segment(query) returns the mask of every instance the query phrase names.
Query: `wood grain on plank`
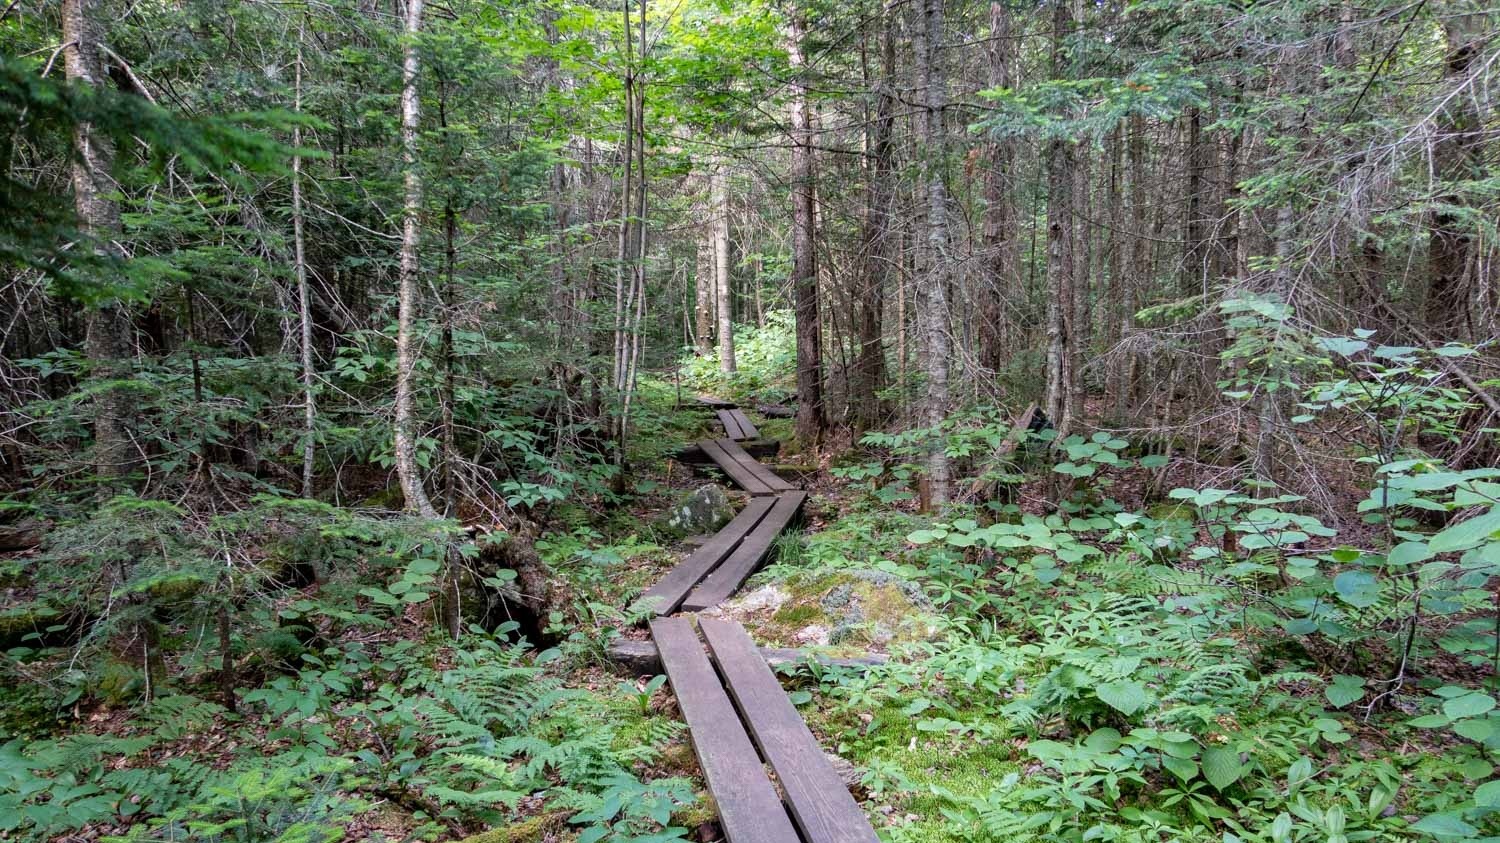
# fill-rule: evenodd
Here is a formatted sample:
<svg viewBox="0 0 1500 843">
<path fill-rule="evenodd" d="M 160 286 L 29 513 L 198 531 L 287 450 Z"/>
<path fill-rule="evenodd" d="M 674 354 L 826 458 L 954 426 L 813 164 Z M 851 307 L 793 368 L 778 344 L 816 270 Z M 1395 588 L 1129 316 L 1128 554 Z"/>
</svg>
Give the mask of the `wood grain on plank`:
<svg viewBox="0 0 1500 843">
<path fill-rule="evenodd" d="M 719 410 L 716 414 L 719 421 L 723 427 L 727 438 L 734 440 L 746 439 L 739 418 L 743 415 L 736 410 Z"/>
<path fill-rule="evenodd" d="M 723 528 L 639 597 L 635 605 L 639 608 L 649 608 L 658 616 L 670 614 L 676 610 L 690 591 L 736 550 L 742 542 L 773 508 L 777 498 L 765 496 L 754 498 Z"/>
<path fill-rule="evenodd" d="M 740 428 L 741 434 L 739 437 L 733 437 L 739 440 L 751 440 L 759 437 L 759 431 L 744 412 L 745 411 L 737 409 L 730 412 L 735 416 L 735 419 Z"/>
<path fill-rule="evenodd" d="M 743 466 L 754 475 L 772 492 L 790 491 L 797 487 L 790 482 L 780 477 L 752 457 L 737 443 L 731 440 L 715 440 L 728 457 Z"/>
<path fill-rule="evenodd" d="M 741 449 L 729 439 L 701 440 L 698 445 L 734 483 L 753 495 L 771 494 L 775 490 L 754 470 L 760 466 Z M 733 457 L 725 447 L 733 444 L 739 454 L 744 454 L 744 459 Z"/>
<path fill-rule="evenodd" d="M 877 837 L 865 814 L 855 802 L 740 623 L 703 619 L 700 626 L 736 705 L 758 747 L 772 767 L 786 795 L 792 816 L 807 843 L 876 843 Z"/>
<path fill-rule="evenodd" d="M 784 493 L 773 498 L 763 498 L 776 501 L 769 512 L 726 558 L 715 567 L 710 574 L 680 602 L 684 611 L 700 611 L 717 605 L 730 597 L 763 563 L 778 535 L 783 532 L 795 517 L 807 498 L 807 493 L 798 491 Z"/>
<path fill-rule="evenodd" d="M 799 839 L 783 805 L 764 770 L 763 764 L 690 623 L 686 618 L 663 618 L 651 621 L 651 633 L 657 645 L 670 684 L 689 731 L 705 779 L 718 807 L 722 829 L 730 843 L 796 843 Z"/>
</svg>

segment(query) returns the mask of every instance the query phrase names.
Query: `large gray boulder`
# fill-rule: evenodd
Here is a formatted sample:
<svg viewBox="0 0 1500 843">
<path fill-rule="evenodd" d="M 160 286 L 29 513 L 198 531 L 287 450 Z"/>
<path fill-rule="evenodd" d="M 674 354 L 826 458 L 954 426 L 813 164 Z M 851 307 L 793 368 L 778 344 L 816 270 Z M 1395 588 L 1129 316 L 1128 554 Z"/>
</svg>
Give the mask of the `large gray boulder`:
<svg viewBox="0 0 1500 843">
<path fill-rule="evenodd" d="M 709 484 L 698 488 L 684 496 L 659 519 L 659 526 L 676 535 L 687 535 L 710 534 L 720 529 L 734 517 L 735 511 L 724 488 L 715 484 Z"/>
</svg>

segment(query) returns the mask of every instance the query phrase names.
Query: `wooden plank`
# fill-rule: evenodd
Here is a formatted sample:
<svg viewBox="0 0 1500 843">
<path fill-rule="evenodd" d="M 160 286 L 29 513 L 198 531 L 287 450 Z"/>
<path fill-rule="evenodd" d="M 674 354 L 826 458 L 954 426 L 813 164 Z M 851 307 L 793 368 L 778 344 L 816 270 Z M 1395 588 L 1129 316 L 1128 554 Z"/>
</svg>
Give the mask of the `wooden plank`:
<svg viewBox="0 0 1500 843">
<path fill-rule="evenodd" d="M 794 518 L 807 498 L 807 492 L 791 491 L 774 497 L 775 505 L 760 523 L 743 540 L 680 604 L 684 611 L 700 611 L 717 605 L 730 597 L 763 563 L 777 537 Z"/>
<path fill-rule="evenodd" d="M 730 695 L 756 743 L 777 776 L 786 795 L 791 814 L 807 843 L 876 843 L 878 838 L 864 813 L 855 802 L 740 623 L 703 619 L 700 626 L 723 676 Z"/>
<path fill-rule="evenodd" d="M 716 414 L 719 421 L 723 427 L 727 438 L 737 440 L 746 438 L 739 419 L 744 415 L 737 410 L 718 410 Z"/>
<path fill-rule="evenodd" d="M 730 843 L 797 843 L 797 834 L 734 707 L 714 671 L 690 622 L 684 618 L 664 618 L 651 621 L 651 629 L 673 692 L 686 723 L 707 785 L 718 807 L 721 827 Z"/>
<path fill-rule="evenodd" d="M 757 460 L 774 460 L 779 456 L 780 442 L 776 440 L 756 439 L 740 443 L 743 449 Z M 694 442 L 680 447 L 673 452 L 672 458 L 686 465 L 697 466 L 712 464 L 711 460 L 698 443 Z"/>
<path fill-rule="evenodd" d="M 650 607 L 656 616 L 668 615 L 675 611 L 689 592 L 738 547 L 741 542 L 772 509 L 776 499 L 764 496 L 751 499 L 747 506 L 730 522 L 637 599 L 634 608 Z"/>
<path fill-rule="evenodd" d="M 731 409 L 739 406 L 734 402 L 707 395 L 697 395 L 696 400 L 698 406 L 709 409 Z"/>
<path fill-rule="evenodd" d="M 780 492 L 796 490 L 796 486 L 790 482 L 780 477 L 750 456 L 739 444 L 731 440 L 723 439 L 716 442 L 729 458 L 741 464 L 763 484 L 770 492 Z"/>
<path fill-rule="evenodd" d="M 889 663 L 888 657 L 882 654 L 872 653 L 860 656 L 836 657 L 798 648 L 758 647 L 761 656 L 771 668 L 812 662 L 824 667 L 862 671 Z M 657 647 L 653 641 L 617 638 L 608 645 L 605 655 L 617 672 L 629 677 L 652 676 L 663 672 Z"/>
<path fill-rule="evenodd" d="M 740 429 L 741 436 L 731 437 L 738 441 L 755 439 L 759 437 L 759 431 L 744 412 L 743 410 L 735 409 L 728 412 L 734 417 Z"/>
<path fill-rule="evenodd" d="M 734 444 L 731 440 L 725 439 L 699 441 L 699 446 L 729 478 L 743 489 L 753 495 L 771 494 L 773 490 L 755 471 L 755 467 L 759 465 L 741 449 L 735 446 L 739 453 L 745 455 L 743 460 L 731 456 L 725 446 Z"/>
</svg>

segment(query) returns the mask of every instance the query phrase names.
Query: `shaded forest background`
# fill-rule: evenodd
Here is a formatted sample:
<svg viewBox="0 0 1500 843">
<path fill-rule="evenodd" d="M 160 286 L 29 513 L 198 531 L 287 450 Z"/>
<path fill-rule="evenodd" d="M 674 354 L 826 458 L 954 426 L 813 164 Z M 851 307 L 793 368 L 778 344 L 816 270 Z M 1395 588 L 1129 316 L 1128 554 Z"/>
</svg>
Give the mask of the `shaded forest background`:
<svg viewBox="0 0 1500 843">
<path fill-rule="evenodd" d="M 1432 688 L 1488 688 L 1500 646 L 1492 628 L 1500 335 L 1500 21 L 1479 0 L 1016 2 L 471 2 L 12 1 L 0 20 L 0 572 L 6 748 L 18 828 L 41 838 L 82 827 L 143 835 L 181 827 L 129 821 L 76 741 L 22 759 L 20 738 L 64 734 L 90 713 L 162 699 L 212 701 L 175 717 L 206 726 L 244 706 L 319 719 L 373 662 L 393 683 L 369 733 L 411 735 L 453 711 L 520 742 L 567 685 L 537 652 L 597 662 L 606 630 L 629 625 L 610 579 L 638 519 L 680 484 L 663 461 L 698 432 L 676 407 L 700 391 L 794 409 L 783 435 L 798 469 L 868 490 L 896 521 L 855 534 L 917 536 L 902 546 L 989 547 L 988 519 L 1095 514 L 1124 534 L 1171 520 L 1152 506 L 1194 507 L 1230 578 L 1265 577 L 1203 598 L 1217 607 L 1260 605 L 1279 634 L 1319 637 L 1306 658 L 1374 715 L 1402 711 L 1425 640 L 1464 666 L 1432 672 Z M 576 737 L 598 757 L 580 767 L 538 759 L 528 787 L 464 754 L 429 789 L 393 750 L 350 785 L 330 748 L 369 741 L 346 733 L 285 761 L 297 780 L 330 782 L 292 801 L 337 827 L 357 815 L 350 793 L 390 801 L 421 820 L 381 834 L 452 837 L 529 814 L 511 796 L 567 779 L 564 815 L 586 817 L 614 798 L 614 835 L 655 833 L 692 794 L 611 753 L 616 743 L 657 747 L 671 729 L 643 714 L 637 734 Z M 1000 446 L 1016 417 L 1036 404 L 1058 459 L 1039 471 Z M 176 770 L 154 818 L 232 815 Z M 1479 836 L 1494 804 L 1456 808 L 1436 797 L 1413 815 L 1455 818 L 1437 837 Z M 369 630 L 439 630 L 468 648 L 429 658 Z M 1115 533 L 1108 541 L 1154 564 L 1163 545 Z M 1384 613 L 1357 623 L 1326 616 L 1328 601 Z M 1223 816 L 1183 795 L 1202 827 L 1228 833 Z M 1478 764 L 1500 738 L 1467 726 Z M 1333 564 L 1316 595 L 1301 557 Z M 1239 553 L 1277 556 L 1254 573 L 1232 567 Z M 1055 733 L 1068 738 L 1099 722 L 1092 708 Z M 1385 565 L 1367 582 L 1336 566 Z M 62 768 L 84 792 L 54 796 Z M 594 701 L 568 716 L 608 721 Z M 411 694 L 432 710 L 396 712 Z M 1208 779 L 1218 795 L 1240 777 Z"/>
</svg>

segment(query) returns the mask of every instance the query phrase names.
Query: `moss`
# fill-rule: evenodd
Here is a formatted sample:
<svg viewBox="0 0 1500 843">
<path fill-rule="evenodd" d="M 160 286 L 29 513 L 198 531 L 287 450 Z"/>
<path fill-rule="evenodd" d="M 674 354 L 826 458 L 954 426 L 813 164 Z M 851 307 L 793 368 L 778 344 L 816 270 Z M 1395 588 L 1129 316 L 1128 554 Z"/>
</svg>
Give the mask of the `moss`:
<svg viewBox="0 0 1500 843">
<path fill-rule="evenodd" d="M 814 603 L 789 603 L 777 611 L 772 618 L 773 622 L 785 626 L 801 628 L 813 623 L 826 621 L 826 614 Z"/>
<path fill-rule="evenodd" d="M 917 815 L 918 819 L 906 826 L 901 839 L 939 843 L 972 840 L 971 830 L 954 824 L 944 817 L 943 810 L 952 806 L 948 800 L 933 793 L 933 785 L 958 796 L 981 796 L 992 792 L 996 783 L 1005 775 L 1019 770 L 1015 747 L 1005 742 L 978 742 L 972 737 L 918 731 L 919 719 L 904 715 L 902 701 L 877 710 L 869 733 L 849 746 L 850 760 L 859 765 L 894 769 L 904 781 L 905 791 L 895 795 L 901 812 Z M 968 711 L 955 719 L 966 720 L 985 717 L 983 711 Z"/>
<path fill-rule="evenodd" d="M 1157 520 L 1173 520 L 1193 522 L 1196 518 L 1191 508 L 1179 502 L 1167 502 L 1153 505 L 1147 509 L 1146 514 L 1150 517 Z"/>
<path fill-rule="evenodd" d="M 42 633 L 50 626 L 56 623 L 60 613 L 52 608 L 38 603 L 14 608 L 0 612 L 0 649 L 8 649 L 20 646 L 36 646 L 33 639 L 28 642 L 27 637 L 33 633 Z"/>
<path fill-rule="evenodd" d="M 501 828 L 488 830 L 462 839 L 459 843 L 537 843 L 562 827 L 567 814 L 560 812 L 539 815 Z"/>
<path fill-rule="evenodd" d="M 693 830 L 707 823 L 718 821 L 718 811 L 712 797 L 705 793 L 692 804 L 679 809 L 672 815 L 672 824 L 678 826 Z"/>
</svg>

